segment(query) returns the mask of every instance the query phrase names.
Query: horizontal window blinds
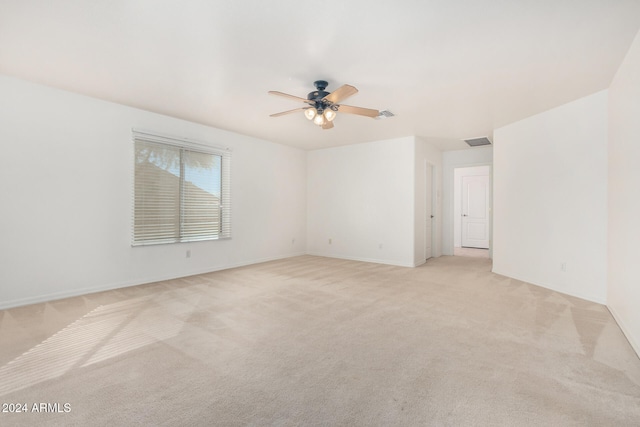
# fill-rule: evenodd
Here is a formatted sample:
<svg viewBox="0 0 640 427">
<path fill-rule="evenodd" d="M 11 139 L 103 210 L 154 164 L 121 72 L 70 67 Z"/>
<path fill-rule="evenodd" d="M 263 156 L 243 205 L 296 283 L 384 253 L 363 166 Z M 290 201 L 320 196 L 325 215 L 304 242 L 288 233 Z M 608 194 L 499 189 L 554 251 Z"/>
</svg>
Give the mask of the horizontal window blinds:
<svg viewBox="0 0 640 427">
<path fill-rule="evenodd" d="M 138 134 L 134 132 L 135 162 L 133 230 L 132 244 L 137 245 L 183 242 L 218 239 L 231 237 L 230 182 L 230 153 L 225 151 L 207 152 L 201 147 L 193 147 L 185 141 L 175 141 L 181 145 L 166 144 L 167 137 L 154 137 L 148 134 Z"/>
<path fill-rule="evenodd" d="M 179 241 L 180 200 L 180 178 L 171 170 L 179 169 L 180 159 L 180 152 L 179 148 L 140 141 L 136 141 L 135 187 L 134 243 L 163 243 Z"/>
<path fill-rule="evenodd" d="M 182 208 L 181 217 L 181 234 L 185 239 L 194 240 L 205 240 L 217 237 L 221 230 L 221 161 L 220 156 L 184 151 L 183 174 Z"/>
</svg>

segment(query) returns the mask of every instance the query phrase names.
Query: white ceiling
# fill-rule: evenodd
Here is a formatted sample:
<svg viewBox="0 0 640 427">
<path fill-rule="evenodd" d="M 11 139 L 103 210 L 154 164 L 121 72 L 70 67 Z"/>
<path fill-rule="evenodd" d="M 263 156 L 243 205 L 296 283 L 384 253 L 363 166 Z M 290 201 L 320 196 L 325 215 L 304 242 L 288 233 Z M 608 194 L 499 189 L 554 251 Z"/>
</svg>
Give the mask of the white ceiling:
<svg viewBox="0 0 640 427">
<path fill-rule="evenodd" d="M 467 148 L 459 139 L 490 135 L 493 129 L 607 88 L 640 26 L 640 0 L 327 0 L 314 2 L 295 0 L 55 0 L 0 0 L 0 73 L 280 143 L 309 149 L 414 135 L 428 139 L 443 149 Z M 329 80 L 329 92 L 348 82 L 361 91 L 343 103 L 393 112 L 397 117 L 381 120 L 339 113 L 332 130 L 322 130 L 305 119 L 301 113 L 271 119 L 269 114 L 302 106 L 293 101 L 266 94 L 273 89 L 305 98 L 317 79 Z"/>
</svg>

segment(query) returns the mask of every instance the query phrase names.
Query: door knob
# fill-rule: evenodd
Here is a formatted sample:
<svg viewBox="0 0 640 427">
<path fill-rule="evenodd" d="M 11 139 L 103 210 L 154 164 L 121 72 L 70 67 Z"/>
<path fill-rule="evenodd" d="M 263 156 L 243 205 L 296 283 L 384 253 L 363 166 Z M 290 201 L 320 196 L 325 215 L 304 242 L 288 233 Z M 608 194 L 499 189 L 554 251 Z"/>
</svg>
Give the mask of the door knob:
<svg viewBox="0 0 640 427">
<path fill-rule="evenodd" d="M 469 216 L 467 214 L 463 214 L 464 218 L 465 217 Z"/>
<path fill-rule="evenodd" d="M 430 215 L 430 218 L 434 218 L 434 215 Z"/>
</svg>

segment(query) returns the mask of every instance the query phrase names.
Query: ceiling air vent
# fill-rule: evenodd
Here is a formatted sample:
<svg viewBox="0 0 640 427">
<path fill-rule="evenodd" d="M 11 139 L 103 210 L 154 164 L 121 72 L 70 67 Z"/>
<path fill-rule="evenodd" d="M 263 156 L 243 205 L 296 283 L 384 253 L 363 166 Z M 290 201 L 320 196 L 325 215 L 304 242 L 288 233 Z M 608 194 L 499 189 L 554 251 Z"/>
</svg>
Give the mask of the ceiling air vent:
<svg viewBox="0 0 640 427">
<path fill-rule="evenodd" d="M 377 115 L 377 119 L 383 119 L 393 117 L 395 116 L 395 114 L 388 110 L 382 110 L 381 112 L 380 110 L 378 117 Z"/>
<path fill-rule="evenodd" d="M 478 138 L 466 139 L 464 140 L 469 146 L 474 147 L 478 146 L 491 145 L 491 141 L 486 137 L 480 137 Z"/>
</svg>

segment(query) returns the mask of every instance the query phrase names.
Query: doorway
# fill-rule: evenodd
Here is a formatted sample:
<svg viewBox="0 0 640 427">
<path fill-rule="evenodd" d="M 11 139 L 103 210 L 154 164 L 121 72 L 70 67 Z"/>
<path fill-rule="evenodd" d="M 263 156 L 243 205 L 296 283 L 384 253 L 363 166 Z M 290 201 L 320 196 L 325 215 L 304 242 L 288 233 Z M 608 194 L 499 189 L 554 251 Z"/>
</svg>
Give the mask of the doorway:
<svg viewBox="0 0 640 427">
<path fill-rule="evenodd" d="M 454 252 L 464 249 L 472 249 L 487 250 L 487 257 L 490 244 L 491 211 L 490 206 L 491 200 L 490 165 L 458 168 L 454 169 Z"/>
<path fill-rule="evenodd" d="M 433 188 L 435 180 L 434 179 L 434 166 L 425 162 L 425 219 L 424 253 L 425 261 L 433 256 L 433 238 L 434 210 L 433 195 L 434 193 Z"/>
</svg>

